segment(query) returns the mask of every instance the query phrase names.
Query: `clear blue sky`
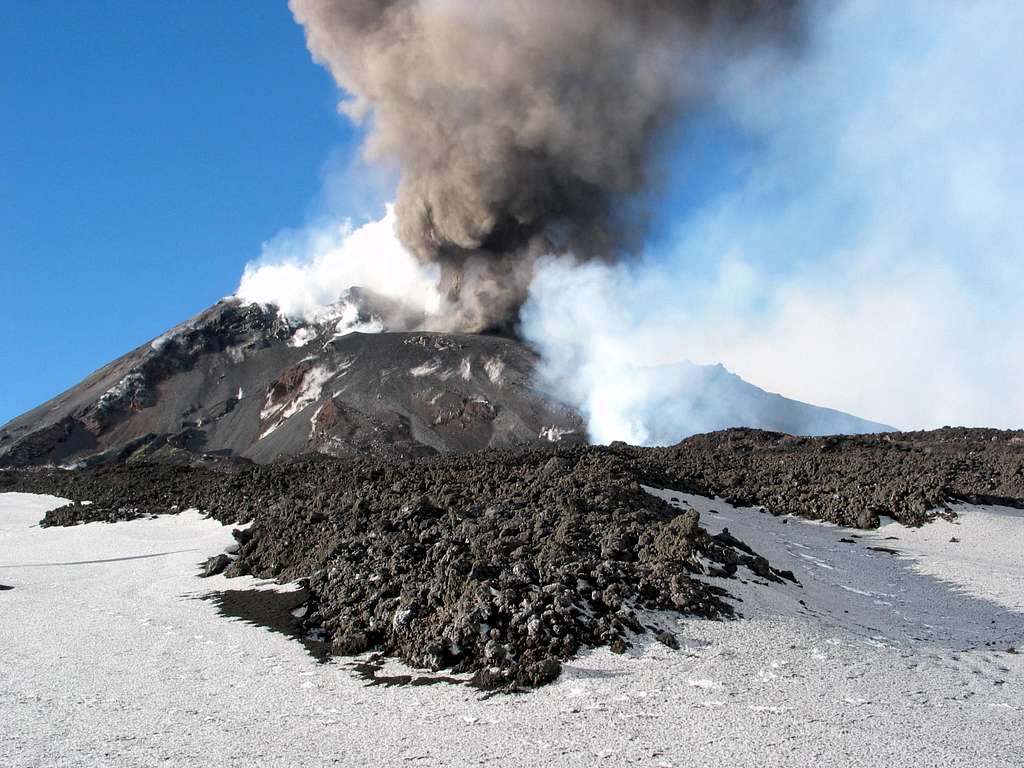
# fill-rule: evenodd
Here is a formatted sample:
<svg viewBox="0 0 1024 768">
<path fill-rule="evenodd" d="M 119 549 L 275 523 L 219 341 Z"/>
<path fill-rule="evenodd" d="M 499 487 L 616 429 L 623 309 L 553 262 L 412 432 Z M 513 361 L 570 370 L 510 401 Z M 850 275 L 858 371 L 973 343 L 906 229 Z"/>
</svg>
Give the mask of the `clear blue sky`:
<svg viewBox="0 0 1024 768">
<path fill-rule="evenodd" d="M 235 291 L 244 264 L 258 255 L 261 243 L 283 228 L 301 226 L 321 193 L 327 160 L 353 156 L 361 137 L 336 111 L 337 90 L 329 75 L 312 60 L 284 2 L 185 1 L 173 2 L 28 2 L 5 12 L 0 35 L 4 119 L 0 123 L 0 267 L 0 298 L 6 319 L 0 338 L 0 424 L 57 394 L 97 368 Z M 697 148 L 679 167 L 712 181 L 721 153 L 715 134 L 698 126 Z M 678 211 L 692 202 L 692 188 L 667 197 L 668 207 Z"/>
<path fill-rule="evenodd" d="M 234 291 L 244 263 L 258 255 L 261 243 L 283 227 L 300 225 L 320 190 L 322 169 L 331 153 L 348 153 L 355 144 L 351 128 L 335 113 L 336 89 L 328 74 L 312 61 L 285 3 L 235 0 L 158 2 L 39 1 L 6 5 L 0 16 L 0 94 L 4 110 L 0 125 L 0 300 L 5 321 L 0 336 L 0 424 L 63 390 L 100 366 Z"/>
</svg>

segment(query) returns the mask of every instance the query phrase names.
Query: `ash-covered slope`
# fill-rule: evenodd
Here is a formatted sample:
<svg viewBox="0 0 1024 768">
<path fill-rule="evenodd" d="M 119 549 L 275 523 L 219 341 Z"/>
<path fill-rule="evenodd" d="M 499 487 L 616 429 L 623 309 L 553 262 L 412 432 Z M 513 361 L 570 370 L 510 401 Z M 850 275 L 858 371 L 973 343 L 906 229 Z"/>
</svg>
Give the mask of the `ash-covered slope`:
<svg viewBox="0 0 1024 768">
<path fill-rule="evenodd" d="M 67 392 L 12 421 L 0 430 L 0 466 L 67 465 L 85 460 L 136 459 L 189 463 L 199 458 L 240 457 L 266 463 L 279 456 L 315 452 L 339 455 L 355 452 L 410 456 L 583 438 L 583 425 L 574 410 L 534 394 L 530 383 L 536 355 L 517 341 L 494 336 L 383 332 L 379 314 L 366 312 L 364 296 L 354 293 L 317 323 L 295 323 L 268 308 L 225 300 L 177 328 L 104 367 Z"/>
<path fill-rule="evenodd" d="M 314 322 L 291 321 L 273 308 L 226 300 L 97 371 L 75 387 L 0 428 L 0 467 L 59 466 L 115 460 L 187 463 L 249 459 L 261 463 L 310 452 L 338 455 L 365 453 L 403 457 L 586 439 L 584 421 L 574 409 L 541 393 L 533 386 L 537 355 L 523 343 L 503 336 L 386 331 L 390 327 L 414 327 L 416 319 L 405 316 L 400 308 L 369 292 L 353 289 Z M 687 365 L 665 368 L 663 378 L 685 382 L 678 392 L 698 394 L 663 398 L 667 424 L 686 423 L 704 431 L 745 425 L 798 434 L 884 432 L 885 426 L 763 392 L 721 368 Z M 656 435 L 658 442 L 673 442 L 683 434 Z"/>
</svg>

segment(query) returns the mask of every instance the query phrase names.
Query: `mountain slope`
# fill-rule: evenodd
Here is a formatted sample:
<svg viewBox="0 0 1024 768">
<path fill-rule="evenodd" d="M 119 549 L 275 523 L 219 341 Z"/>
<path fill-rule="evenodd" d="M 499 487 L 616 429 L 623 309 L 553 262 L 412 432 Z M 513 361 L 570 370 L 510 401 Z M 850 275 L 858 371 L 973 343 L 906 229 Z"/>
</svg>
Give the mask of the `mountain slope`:
<svg viewBox="0 0 1024 768">
<path fill-rule="evenodd" d="M 314 322 L 291 321 L 272 308 L 226 299 L 162 336 L 103 367 L 66 392 L 0 428 L 0 466 L 67 465 L 118 459 L 141 459 L 180 463 L 243 459 L 264 462 L 300 453 L 376 453 L 402 457 L 585 439 L 585 425 L 577 411 L 538 392 L 533 383 L 537 360 L 535 353 L 520 341 L 498 336 L 383 331 L 396 318 L 394 306 L 364 291 L 353 289 Z M 699 384 L 699 398 L 664 402 L 666 413 L 688 407 L 687 418 L 703 430 L 745 425 L 803 434 L 884 431 L 887 427 L 769 394 L 716 367 L 690 366 L 667 369 L 663 375 Z"/>
<path fill-rule="evenodd" d="M 225 300 L 169 333 L 102 368 L 75 387 L 0 429 L 0 465 L 67 464 L 91 457 L 109 458 L 134 456 L 188 462 L 196 455 L 242 457 L 265 463 L 279 456 L 315 451 L 338 455 L 354 451 L 411 456 L 542 441 L 541 435 L 582 436 L 582 423 L 572 410 L 534 395 L 528 382 L 535 363 L 533 352 L 515 341 L 498 337 L 417 333 L 337 333 L 340 320 L 293 324 L 271 309 Z"/>
<path fill-rule="evenodd" d="M 658 413 L 658 418 L 645 419 L 646 444 L 669 445 L 677 442 L 684 436 L 737 427 L 748 427 L 803 436 L 820 436 L 838 434 L 861 434 L 893 431 L 892 427 L 860 418 L 838 410 L 811 405 L 766 391 L 744 380 L 721 365 L 700 365 L 684 362 L 636 371 L 636 380 L 642 383 L 645 392 L 643 412 Z"/>
</svg>

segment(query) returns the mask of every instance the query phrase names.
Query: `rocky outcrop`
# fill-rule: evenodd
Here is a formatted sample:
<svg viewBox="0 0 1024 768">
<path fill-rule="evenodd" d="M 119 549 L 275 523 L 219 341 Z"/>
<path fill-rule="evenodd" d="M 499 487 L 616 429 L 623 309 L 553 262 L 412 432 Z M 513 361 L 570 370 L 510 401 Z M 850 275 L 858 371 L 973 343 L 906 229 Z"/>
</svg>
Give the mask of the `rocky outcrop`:
<svg viewBox="0 0 1024 768">
<path fill-rule="evenodd" d="M 48 513 L 44 525 L 67 525 L 83 520 L 113 521 L 190 507 L 202 508 L 224 521 L 253 523 L 237 535 L 237 556 L 217 555 L 201 566 L 204 577 L 221 573 L 302 582 L 311 596 L 303 620 L 304 634 L 315 633 L 337 654 L 356 654 L 371 650 L 400 657 L 415 666 L 471 673 L 480 687 L 508 689 L 544 684 L 557 677 L 561 662 L 590 647 L 607 646 L 618 652 L 626 651 L 637 634 L 657 632 L 668 645 L 675 641 L 651 611 L 669 610 L 713 619 L 735 613 L 724 589 L 700 578 L 707 575 L 730 576 L 740 570 L 755 578 L 792 579 L 792 575 L 776 571 L 748 547 L 707 535 L 693 510 L 682 513 L 642 490 L 630 462 L 605 449 L 578 449 L 557 455 L 549 451 L 491 451 L 410 461 L 310 458 L 298 462 L 220 472 L 193 467 L 107 466 L 90 470 L 0 474 L 0 490 L 8 489 L 14 476 L 39 488 L 49 479 L 71 497 L 91 496 L 94 504 L 68 506 Z"/>
<path fill-rule="evenodd" d="M 790 514 L 860 528 L 877 527 L 880 514 L 910 526 L 920 525 L 955 501 L 1019 506 L 1024 499 L 1024 432 L 987 429 L 945 428 L 931 431 L 855 436 L 801 437 L 744 428 L 695 436 L 671 447 L 645 450 L 617 444 L 616 449 L 636 460 L 652 483 L 675 488 L 690 488 L 705 495 L 719 496 L 734 505 L 759 507 L 775 515 Z"/>
</svg>

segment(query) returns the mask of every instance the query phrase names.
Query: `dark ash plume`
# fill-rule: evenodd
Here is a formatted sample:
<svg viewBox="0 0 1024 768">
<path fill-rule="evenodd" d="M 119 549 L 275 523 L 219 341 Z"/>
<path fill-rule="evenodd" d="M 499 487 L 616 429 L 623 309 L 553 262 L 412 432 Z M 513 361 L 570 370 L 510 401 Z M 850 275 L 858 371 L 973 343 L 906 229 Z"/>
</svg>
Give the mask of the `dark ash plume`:
<svg viewBox="0 0 1024 768">
<path fill-rule="evenodd" d="M 704 90 L 710 50 L 720 53 L 780 32 L 795 0 L 290 0 L 295 18 L 305 27 L 309 49 L 351 96 L 341 107 L 354 120 L 370 119 L 368 156 L 396 164 L 401 174 L 396 205 L 399 238 L 420 261 L 440 264 L 448 294 L 453 300 L 452 326 L 474 331 L 514 316 L 529 281 L 532 260 L 541 253 L 571 251 L 580 258 L 612 257 L 629 249 L 639 226 L 620 204 L 645 188 L 653 149 L 664 128 Z"/>
</svg>

